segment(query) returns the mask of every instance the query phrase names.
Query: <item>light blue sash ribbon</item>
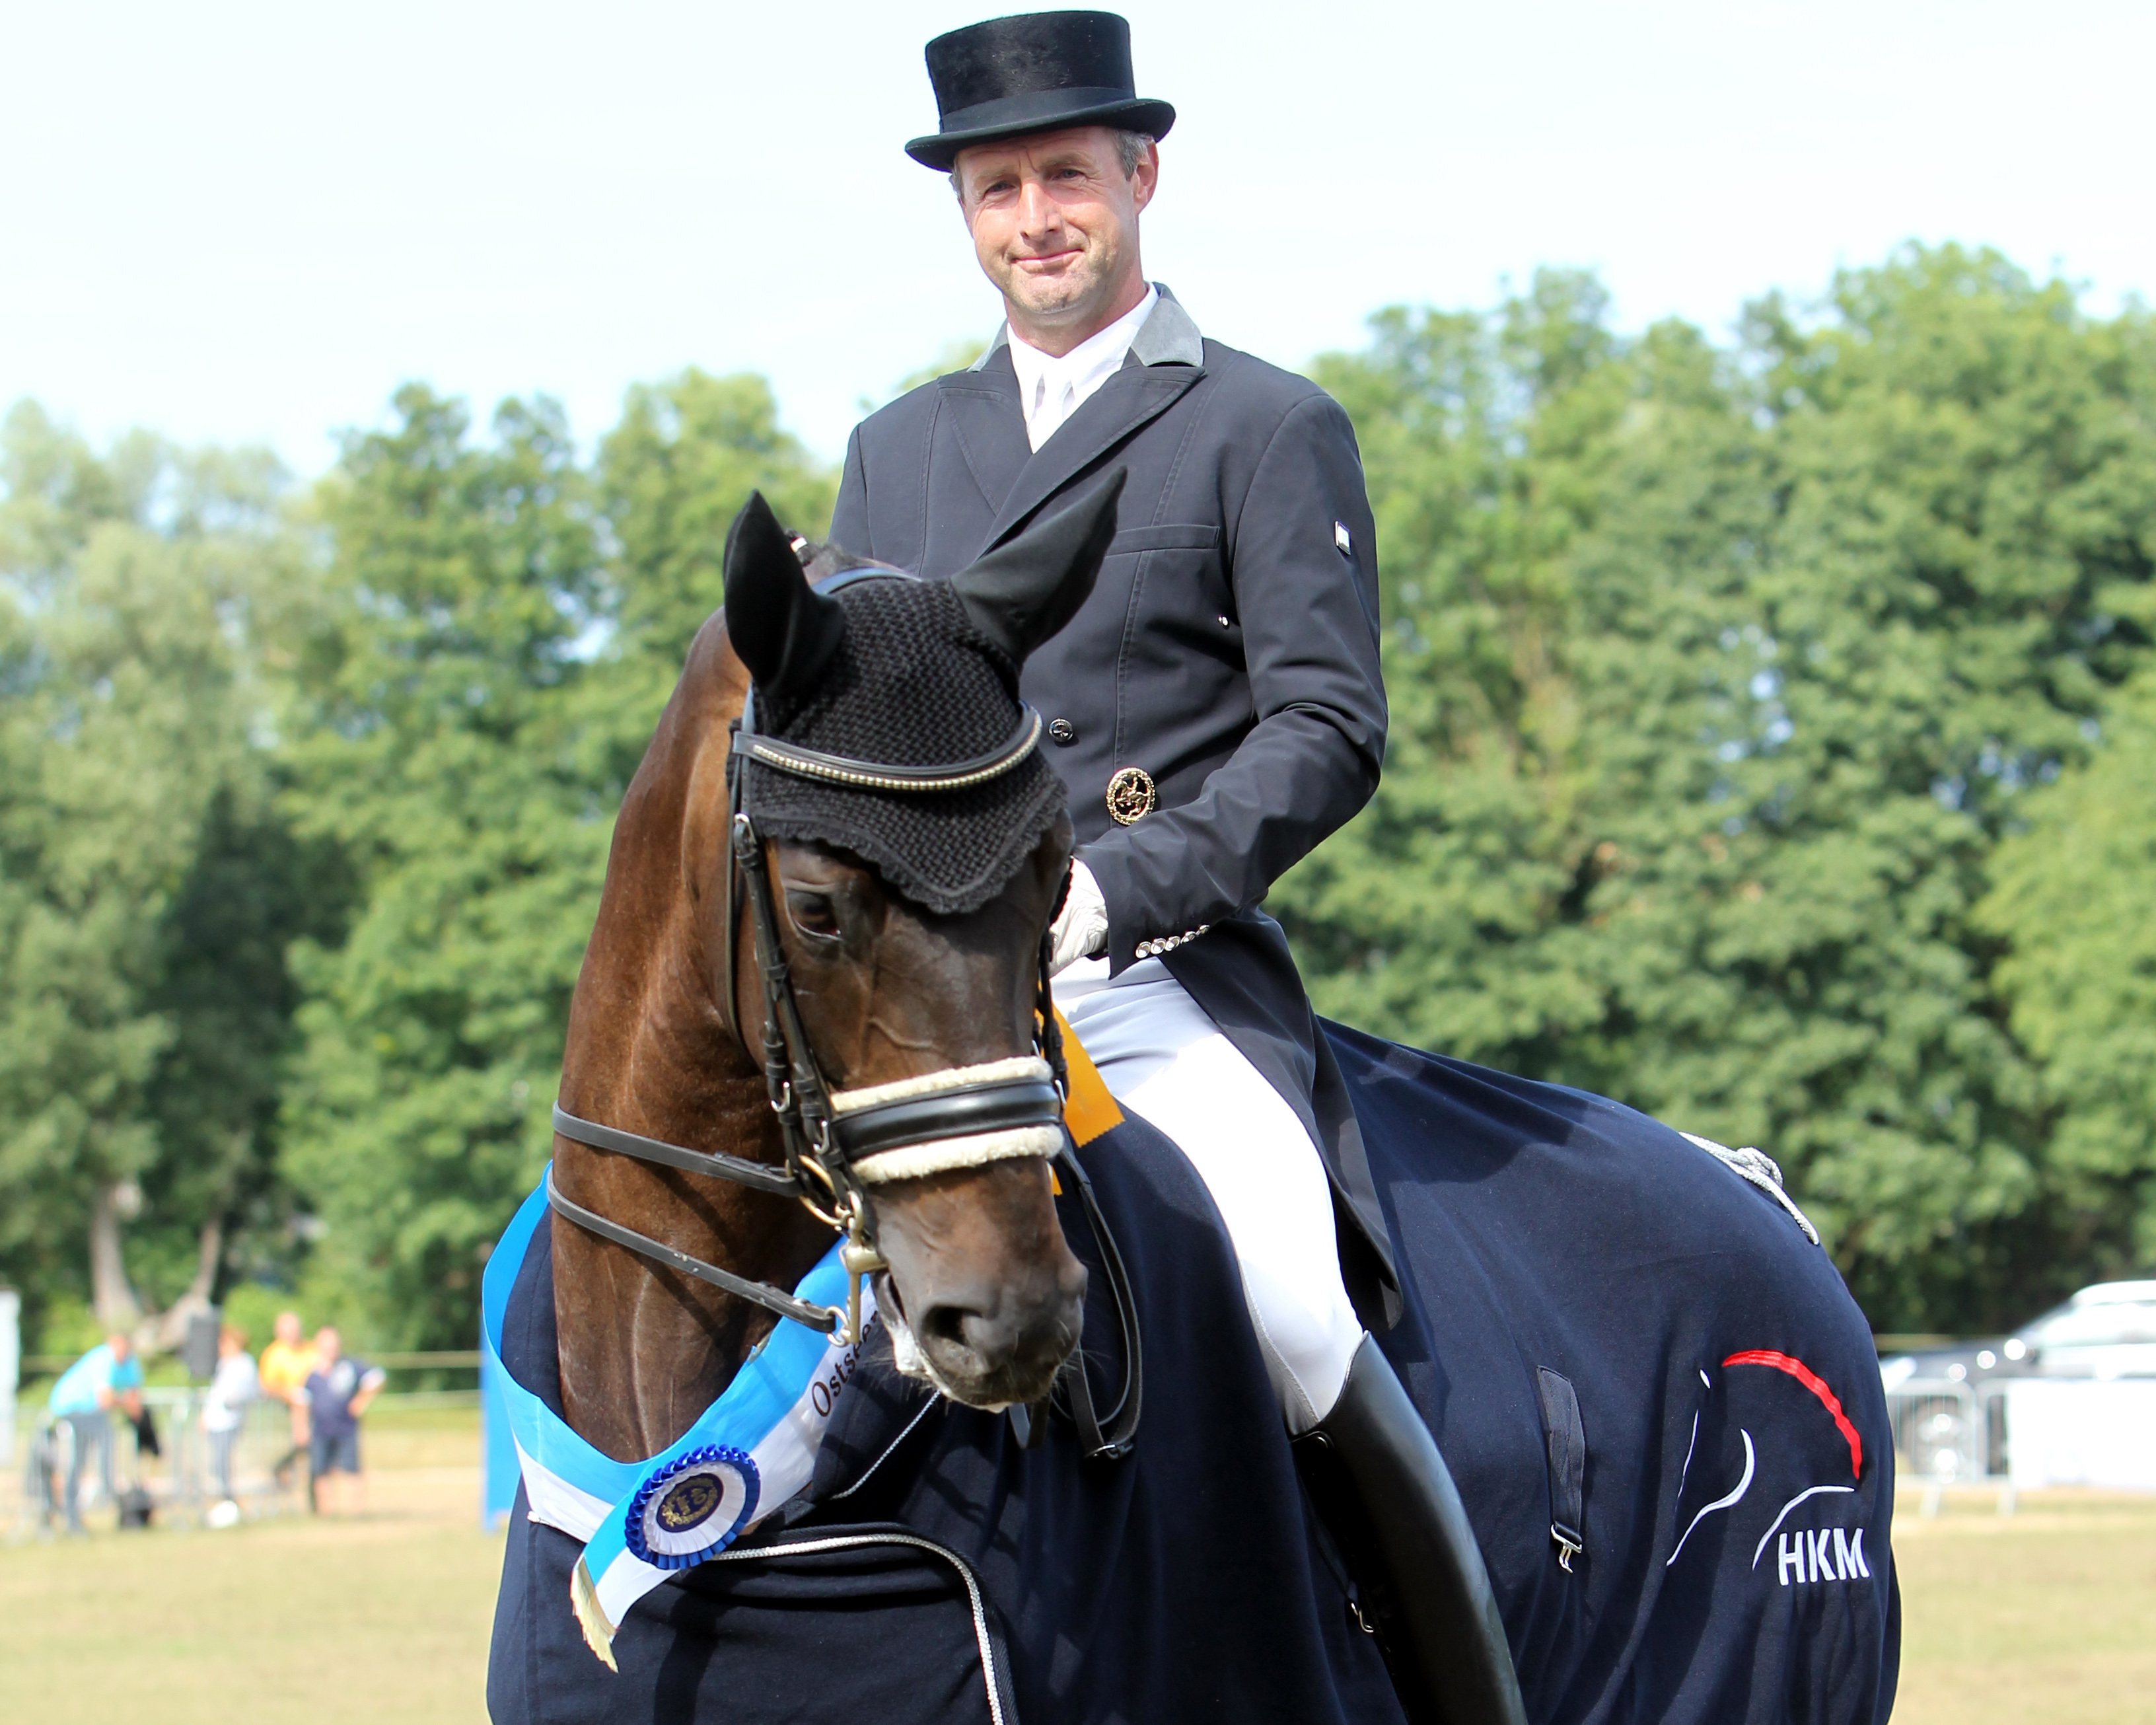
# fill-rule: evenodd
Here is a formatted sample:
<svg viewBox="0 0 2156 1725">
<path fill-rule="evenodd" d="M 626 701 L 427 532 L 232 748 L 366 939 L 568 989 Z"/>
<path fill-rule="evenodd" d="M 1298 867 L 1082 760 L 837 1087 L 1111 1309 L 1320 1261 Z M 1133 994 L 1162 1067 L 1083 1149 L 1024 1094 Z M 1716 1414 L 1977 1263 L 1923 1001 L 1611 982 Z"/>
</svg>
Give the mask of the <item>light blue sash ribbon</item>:
<svg viewBox="0 0 2156 1725">
<path fill-rule="evenodd" d="M 532 1518 L 584 1542 L 572 1580 L 572 1605 L 592 1651 L 614 1668 L 611 1642 L 630 1604 L 675 1573 L 707 1560 L 806 1486 L 830 1411 L 857 1358 L 857 1348 L 783 1317 L 720 1396 L 675 1444 L 644 1462 L 618 1462 L 593 1448 L 501 1366 L 501 1337 L 510 1294 L 547 1207 L 543 1175 L 490 1254 L 482 1280 L 483 1346 L 502 1393 Z M 847 1282 L 836 1243 L 794 1290 L 798 1298 L 824 1307 L 844 1302 Z M 863 1323 L 872 1310 L 872 1296 L 864 1289 Z"/>
</svg>

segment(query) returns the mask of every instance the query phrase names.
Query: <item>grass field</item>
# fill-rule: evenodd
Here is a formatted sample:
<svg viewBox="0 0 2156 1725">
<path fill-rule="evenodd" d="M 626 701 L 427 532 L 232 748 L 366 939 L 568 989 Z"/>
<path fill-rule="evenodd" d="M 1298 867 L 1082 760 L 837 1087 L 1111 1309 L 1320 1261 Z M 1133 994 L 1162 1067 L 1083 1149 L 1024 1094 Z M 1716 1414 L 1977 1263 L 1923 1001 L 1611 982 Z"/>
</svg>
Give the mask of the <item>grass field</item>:
<svg viewBox="0 0 2156 1725">
<path fill-rule="evenodd" d="M 346 1720 L 466 1725 L 483 1719 L 483 1667 L 501 1542 L 478 1530 L 475 1418 L 468 1409 L 383 1409 L 370 1421 L 370 1506 L 363 1520 L 333 1524 L 287 1514 L 221 1533 L 177 1529 L 0 1548 L 0 1719 L 18 1725 L 59 1725 L 100 1713 L 172 1725 L 340 1725 Z M 1937 1517 L 1922 1519 L 1913 1496 L 1898 1505 L 1895 1545 L 1905 1601 L 1905 1648 L 1897 1722 L 1920 1725 L 2156 1725 L 2156 1500 L 2061 1492 L 2024 1497 L 2013 1517 L 1996 1516 L 1991 1493 L 1951 1494 Z"/>
<path fill-rule="evenodd" d="M 1996 1515 L 1993 1492 L 1952 1493 L 1935 1519 L 1922 1519 L 1913 1495 L 1897 1502 L 1894 1542 L 1904 1604 L 1904 1654 L 1897 1725 L 2150 1725 L 2156 1721 L 2156 1498 L 2063 1491 L 2025 1495 L 2010 1518 Z"/>
<path fill-rule="evenodd" d="M 220 1532 L 176 1527 L 124 1535 L 110 1532 L 110 1511 L 92 1517 L 90 1539 L 0 1548 L 0 1720 L 13 1725 L 56 1725 L 100 1716 L 172 1725 L 345 1725 L 345 1722 L 397 1721 L 397 1725 L 467 1725 L 484 1719 L 484 1667 L 502 1541 L 480 1531 L 476 1412 L 465 1409 L 384 1409 L 368 1419 L 369 1503 L 363 1519 L 333 1523 L 290 1512 Z"/>
</svg>

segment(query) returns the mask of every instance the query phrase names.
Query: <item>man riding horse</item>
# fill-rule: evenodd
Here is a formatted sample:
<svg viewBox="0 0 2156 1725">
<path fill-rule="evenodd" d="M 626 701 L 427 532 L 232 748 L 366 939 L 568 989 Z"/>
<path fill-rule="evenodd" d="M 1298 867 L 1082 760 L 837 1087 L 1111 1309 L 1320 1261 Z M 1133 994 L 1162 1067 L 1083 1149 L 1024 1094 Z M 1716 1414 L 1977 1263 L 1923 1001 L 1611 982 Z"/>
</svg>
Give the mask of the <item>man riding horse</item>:
<svg viewBox="0 0 2156 1725">
<path fill-rule="evenodd" d="M 911 151 L 947 170 L 1008 319 L 990 353 L 866 421 L 850 444 L 832 543 L 811 546 L 751 496 L 726 538 L 722 604 L 700 631 L 622 806 L 567 1029 L 551 1164 L 488 1260 L 481 1341 L 521 1465 L 488 1673 L 495 1719 L 644 1725 L 659 1719 L 1125 1720 L 1811 1722 L 1875 1725 L 1892 1706 L 1897 1645 L 1891 1435 L 1868 1327 L 1769 1158 L 1689 1138 L 1616 1102 L 1314 1023 L 1279 929 L 1255 908 L 1272 880 L 1370 795 L 1383 741 L 1370 517 L 1348 422 L 1315 387 L 1206 340 L 1140 266 L 1137 234 L 1173 110 L 1137 96 L 1121 19 L 1075 13 L 994 21 L 930 45 L 942 126 Z"/>
<path fill-rule="evenodd" d="M 1288 1429 L 1399 1660 L 1481 1717 L 1516 1717 L 1519 1702 L 1500 1635 L 1481 1639 L 1480 1668 L 1464 1675 L 1457 1625 L 1442 1621 L 1459 1562 L 1460 1501 L 1441 1457 L 1369 1332 L 1397 1313 L 1397 1279 L 1353 1111 L 1278 925 L 1258 907 L 1277 878 L 1358 810 L 1377 787 L 1385 737 L 1374 532 L 1355 439 L 1345 412 L 1314 384 L 1211 339 L 1142 265 L 1139 218 L 1155 193 L 1173 107 L 1136 94 L 1127 23 L 1111 13 L 1063 12 L 1002 18 L 938 37 L 926 49 L 941 126 L 906 146 L 914 161 L 947 173 L 983 270 L 1002 294 L 1007 321 L 975 365 L 918 388 L 861 424 L 850 440 L 831 538 L 850 551 L 934 578 L 956 574 L 1112 465 L 1129 471 L 1099 583 L 1075 618 L 1025 664 L 1021 693 L 1045 716 L 1080 842 L 1054 932 L 1055 997 L 1114 1096 L 1169 1136 L 1204 1178 L 1234 1242 L 1252 1323 Z"/>
</svg>

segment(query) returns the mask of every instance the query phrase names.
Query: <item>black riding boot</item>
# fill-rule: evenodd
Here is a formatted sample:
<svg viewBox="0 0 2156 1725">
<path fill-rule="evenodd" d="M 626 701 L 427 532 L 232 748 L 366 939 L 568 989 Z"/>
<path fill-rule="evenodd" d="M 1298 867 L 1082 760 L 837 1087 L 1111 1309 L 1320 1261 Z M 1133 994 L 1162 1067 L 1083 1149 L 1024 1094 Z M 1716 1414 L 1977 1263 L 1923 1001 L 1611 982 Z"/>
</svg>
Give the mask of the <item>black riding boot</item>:
<svg viewBox="0 0 2156 1725">
<path fill-rule="evenodd" d="M 1458 1491 L 1435 1443 L 1373 1337 L 1364 1335 L 1335 1407 L 1317 1427 L 1292 1442 L 1307 1487 L 1356 1582 L 1360 1612 L 1379 1640 L 1410 1725 L 1526 1725 L 1518 1682 L 1486 1571 Z"/>
</svg>

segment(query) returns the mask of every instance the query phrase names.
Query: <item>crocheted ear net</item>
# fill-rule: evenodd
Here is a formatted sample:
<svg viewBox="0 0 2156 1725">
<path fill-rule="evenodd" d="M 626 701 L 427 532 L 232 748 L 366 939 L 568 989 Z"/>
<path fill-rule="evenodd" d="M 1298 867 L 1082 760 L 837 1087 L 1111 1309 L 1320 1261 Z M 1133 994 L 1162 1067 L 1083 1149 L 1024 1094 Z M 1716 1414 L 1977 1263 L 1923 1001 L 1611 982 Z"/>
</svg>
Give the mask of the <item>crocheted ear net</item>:
<svg viewBox="0 0 2156 1725">
<path fill-rule="evenodd" d="M 1019 665 L 971 624 L 949 583 L 898 578 L 855 581 L 833 595 L 845 615 L 839 646 L 809 688 L 756 693 L 757 729 L 805 748 L 894 765 L 933 768 L 993 753 L 1010 741 L 1019 723 Z M 973 911 L 998 896 L 1045 835 L 1066 803 L 1063 784 L 1037 750 L 1007 772 L 961 790 L 893 792 L 855 788 L 789 774 L 751 757 L 745 759 L 744 805 L 762 833 L 773 838 L 816 841 L 851 851 L 875 867 L 887 885 L 937 915 Z"/>
</svg>

